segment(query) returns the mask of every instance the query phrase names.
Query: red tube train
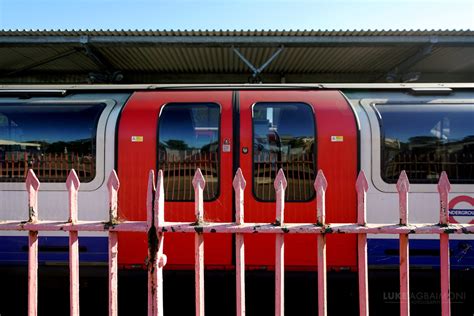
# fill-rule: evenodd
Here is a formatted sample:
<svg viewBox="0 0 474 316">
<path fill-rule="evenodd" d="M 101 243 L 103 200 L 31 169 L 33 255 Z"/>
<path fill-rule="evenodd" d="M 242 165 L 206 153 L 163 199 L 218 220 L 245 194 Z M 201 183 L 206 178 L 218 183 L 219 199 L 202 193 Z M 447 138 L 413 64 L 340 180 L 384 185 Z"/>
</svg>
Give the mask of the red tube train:
<svg viewBox="0 0 474 316">
<path fill-rule="evenodd" d="M 453 185 L 450 212 L 452 222 L 473 222 L 474 216 L 474 84 L 331 85 L 94 86 L 27 86 L 2 87 L 0 93 L 0 220 L 27 219 L 23 184 L 27 168 L 32 168 L 42 182 L 39 209 L 40 219 L 60 220 L 67 218 L 64 182 L 68 169 L 75 168 L 81 181 L 79 218 L 85 220 L 107 220 L 106 176 L 115 167 L 121 182 L 119 197 L 119 217 L 128 220 L 145 220 L 147 175 L 150 169 L 163 169 L 164 175 L 166 221 L 194 221 L 192 178 L 196 168 L 200 167 L 206 180 L 204 195 L 205 221 L 230 222 L 234 217 L 232 179 L 239 166 L 248 182 L 245 194 L 245 222 L 273 222 L 275 218 L 273 181 L 279 168 L 283 168 L 288 181 L 285 215 L 285 222 L 316 222 L 316 204 L 313 184 L 317 170 L 323 169 L 329 183 L 327 194 L 327 222 L 356 222 L 355 180 L 359 170 L 364 169 L 369 180 L 367 221 L 373 223 L 398 222 L 398 208 L 395 184 L 401 170 L 406 170 L 412 184 L 410 222 L 438 222 L 436 184 L 442 170 L 446 171 Z M 316 268 L 316 240 L 314 236 L 288 235 L 286 239 L 286 264 L 290 269 L 311 270 Z M 205 264 L 210 269 L 226 269 L 233 267 L 233 237 L 229 235 L 205 235 Z M 333 269 L 356 269 L 356 236 L 328 236 L 328 266 Z M 168 268 L 187 269 L 193 267 L 193 235 L 168 233 L 164 250 L 168 257 Z M 143 267 L 148 252 L 145 234 L 120 233 L 119 264 L 123 267 Z M 274 264 L 274 236 L 246 236 L 246 263 L 249 268 L 268 268 Z M 369 265 L 385 267 L 398 264 L 398 240 L 396 236 L 368 236 Z M 0 234 L 0 265 L 24 263 L 27 259 L 27 238 L 23 233 L 10 232 Z M 436 236 L 414 236 L 411 241 L 411 265 L 417 267 L 436 267 L 439 263 Z M 67 235 L 51 233 L 40 238 L 40 262 L 45 264 L 67 262 Z M 80 236 L 80 260 L 101 265 L 107 261 L 107 238 L 101 234 L 84 234 Z M 469 236 L 455 236 L 451 242 L 453 268 L 468 268 L 474 266 L 474 240 Z"/>
</svg>

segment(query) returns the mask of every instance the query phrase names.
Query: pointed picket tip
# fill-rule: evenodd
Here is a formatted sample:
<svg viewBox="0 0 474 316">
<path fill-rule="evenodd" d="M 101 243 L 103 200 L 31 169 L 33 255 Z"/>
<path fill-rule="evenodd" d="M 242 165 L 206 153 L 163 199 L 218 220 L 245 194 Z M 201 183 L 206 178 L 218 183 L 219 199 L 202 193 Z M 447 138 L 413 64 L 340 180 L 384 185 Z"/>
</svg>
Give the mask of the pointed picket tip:
<svg viewBox="0 0 474 316">
<path fill-rule="evenodd" d="M 66 183 L 67 190 L 72 189 L 78 190 L 80 186 L 80 182 L 78 177 L 74 169 L 71 169 L 67 178 Z"/>
<path fill-rule="evenodd" d="M 112 170 L 110 173 L 107 183 L 107 188 L 108 186 L 109 190 L 113 189 L 117 191 L 118 190 L 120 186 L 120 182 L 117 174 L 115 170 Z"/>
<path fill-rule="evenodd" d="M 164 190 L 164 178 L 162 169 L 160 169 L 159 171 L 158 169 L 156 180 L 156 186 L 157 192 L 163 192 Z"/>
<path fill-rule="evenodd" d="M 202 189 L 204 189 L 205 185 L 205 181 L 206 182 L 202 173 L 199 167 L 196 171 L 194 177 L 192 181 L 193 186 L 195 189 L 199 186 Z"/>
<path fill-rule="evenodd" d="M 153 223 L 153 193 L 155 190 L 155 183 L 154 170 L 150 170 L 149 172 L 147 188 L 147 196 L 146 200 L 147 212 L 147 224 L 149 229 L 152 227 Z"/>
<path fill-rule="evenodd" d="M 356 191 L 359 192 L 367 192 L 368 190 L 368 183 L 367 179 L 363 170 L 360 170 L 356 182 Z"/>
<path fill-rule="evenodd" d="M 315 191 L 318 192 L 321 187 L 324 191 L 326 191 L 328 184 L 323 172 L 321 169 L 319 169 L 314 184 Z"/>
<path fill-rule="evenodd" d="M 439 181 L 437 186 L 438 190 L 439 193 L 446 192 L 450 192 L 451 188 L 451 185 L 446 172 L 444 171 L 443 171 L 440 176 Z"/>
<path fill-rule="evenodd" d="M 154 214 L 155 218 L 154 219 L 155 225 L 156 227 L 161 226 L 164 221 L 164 179 L 163 172 L 160 168 L 157 173 L 156 182 L 156 190 L 154 204 Z"/>
<path fill-rule="evenodd" d="M 287 182 L 283 169 L 280 168 L 275 179 L 274 183 L 274 187 L 277 192 L 280 188 L 281 185 L 284 191 L 287 187 Z"/>
<path fill-rule="evenodd" d="M 154 170 L 150 170 L 149 172 L 148 181 L 148 185 L 147 187 L 153 191 L 155 191 L 155 181 Z"/>
<path fill-rule="evenodd" d="M 246 186 L 246 181 L 243 175 L 241 168 L 237 168 L 239 169 L 237 170 L 233 180 L 233 186 L 235 190 L 241 189 L 244 190 Z"/>
<path fill-rule="evenodd" d="M 30 188 L 33 188 L 34 191 L 38 191 L 40 186 L 40 182 L 32 169 L 29 169 L 27 175 L 26 180 L 25 182 L 27 191 L 30 191 Z"/>
<path fill-rule="evenodd" d="M 404 193 L 409 192 L 410 186 L 409 180 L 405 171 L 406 170 L 402 170 L 400 174 L 399 178 L 396 185 L 397 191 L 400 193 Z"/>
</svg>

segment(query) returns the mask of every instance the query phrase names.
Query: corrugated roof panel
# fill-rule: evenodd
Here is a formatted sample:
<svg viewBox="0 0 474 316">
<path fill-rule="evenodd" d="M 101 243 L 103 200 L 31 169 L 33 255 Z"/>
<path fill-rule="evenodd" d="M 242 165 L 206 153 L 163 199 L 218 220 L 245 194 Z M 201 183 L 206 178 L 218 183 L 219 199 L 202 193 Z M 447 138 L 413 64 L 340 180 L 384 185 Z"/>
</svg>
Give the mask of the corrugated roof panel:
<svg viewBox="0 0 474 316">
<path fill-rule="evenodd" d="M 462 36 L 470 36 L 474 35 L 474 30 L 307 30 L 297 30 L 293 31 L 275 30 L 184 30 L 156 30 L 152 31 L 140 30 L 1 30 L 0 36 L 268 36 L 363 36 Z"/>
<path fill-rule="evenodd" d="M 264 73 L 283 74 L 350 74 L 363 73 L 370 77 L 375 73 L 379 77 L 414 55 L 426 44 L 433 43 L 433 52 L 408 70 L 430 73 L 456 72 L 465 74 L 474 72 L 474 41 L 469 38 L 474 37 L 474 31 L 451 30 L 376 30 L 372 31 L 346 30 L 290 30 L 286 31 L 256 30 L 186 30 L 182 31 L 164 30 L 78 30 L 66 31 L 62 30 L 38 31 L 0 31 L 0 42 L 7 36 L 0 50 L 0 72 L 7 73 L 75 49 L 79 51 L 33 68 L 39 72 L 50 72 L 63 73 L 99 71 L 99 67 L 82 51 L 88 37 L 90 47 L 99 53 L 112 70 L 119 70 L 136 74 L 170 73 L 174 74 L 185 73 L 189 75 L 210 73 L 233 74 L 250 74 L 251 70 L 232 50 L 233 45 L 257 68 L 267 61 L 279 48 L 280 40 L 286 43 L 282 53 L 265 68 Z M 139 42 L 127 41 L 127 37 L 170 37 L 171 45 L 167 45 L 166 40 L 159 42 L 153 40 L 144 43 L 139 41 L 144 38 L 134 38 Z M 38 41 L 19 44 L 14 41 L 7 42 L 13 36 L 20 38 L 30 37 Z M 449 36 L 441 46 L 437 41 L 444 36 Z M 181 42 L 180 37 L 186 37 L 186 43 Z M 192 39 L 197 39 L 200 43 L 196 46 Z M 450 41 L 458 41 L 458 35 L 460 40 L 453 46 Z M 247 44 L 233 44 L 232 37 L 238 43 Z M 387 41 L 387 37 L 398 37 Z M 325 36 L 330 39 L 321 41 Z M 41 42 L 42 37 L 49 38 Z M 99 43 L 96 37 L 101 37 Z"/>
<path fill-rule="evenodd" d="M 445 72 L 453 72 L 457 71 L 468 72 L 474 72 L 474 47 L 438 47 L 433 49 L 433 53 L 418 63 L 413 67 L 413 71 Z M 471 80 L 474 81 L 474 75 Z"/>
</svg>

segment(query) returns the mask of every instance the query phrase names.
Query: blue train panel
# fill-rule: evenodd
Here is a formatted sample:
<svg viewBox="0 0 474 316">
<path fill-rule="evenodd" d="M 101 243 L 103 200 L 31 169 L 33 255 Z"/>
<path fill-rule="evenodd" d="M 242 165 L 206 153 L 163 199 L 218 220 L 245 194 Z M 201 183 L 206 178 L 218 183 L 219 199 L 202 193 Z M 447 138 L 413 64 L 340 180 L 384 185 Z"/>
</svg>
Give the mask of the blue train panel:
<svg viewBox="0 0 474 316">
<path fill-rule="evenodd" d="M 409 243 L 410 247 L 410 267 L 417 268 L 426 268 L 433 267 L 438 268 L 440 265 L 439 251 L 440 244 L 439 240 L 427 239 L 428 240 L 414 239 L 410 239 Z M 368 264 L 371 266 L 399 266 L 399 239 L 368 239 Z M 474 240 L 450 240 L 450 259 L 451 269 L 470 269 L 474 268 Z"/>
<path fill-rule="evenodd" d="M 0 264 L 6 265 L 28 264 L 28 237 L 24 236 L 0 236 Z M 67 263 L 69 259 L 68 255 L 69 251 L 69 241 L 68 237 L 44 237 L 39 236 L 39 251 L 38 258 L 39 264 Z M 79 237 L 79 252 L 80 262 L 94 263 L 101 264 L 106 263 L 108 259 L 108 241 L 107 237 Z"/>
</svg>

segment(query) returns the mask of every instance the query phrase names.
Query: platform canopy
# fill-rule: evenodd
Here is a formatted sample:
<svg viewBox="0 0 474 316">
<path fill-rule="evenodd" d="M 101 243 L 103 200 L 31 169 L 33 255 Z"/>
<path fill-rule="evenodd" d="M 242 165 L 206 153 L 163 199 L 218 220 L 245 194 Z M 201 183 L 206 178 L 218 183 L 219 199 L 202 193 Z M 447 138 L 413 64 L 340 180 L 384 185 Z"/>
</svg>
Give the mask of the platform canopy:
<svg viewBox="0 0 474 316">
<path fill-rule="evenodd" d="M 116 30 L 96 31 L 0 31 L 0 84 L 65 83 L 236 83 L 259 82 L 267 83 L 392 82 L 474 82 L 474 31 L 251 31 L 120 31 Z"/>
</svg>

